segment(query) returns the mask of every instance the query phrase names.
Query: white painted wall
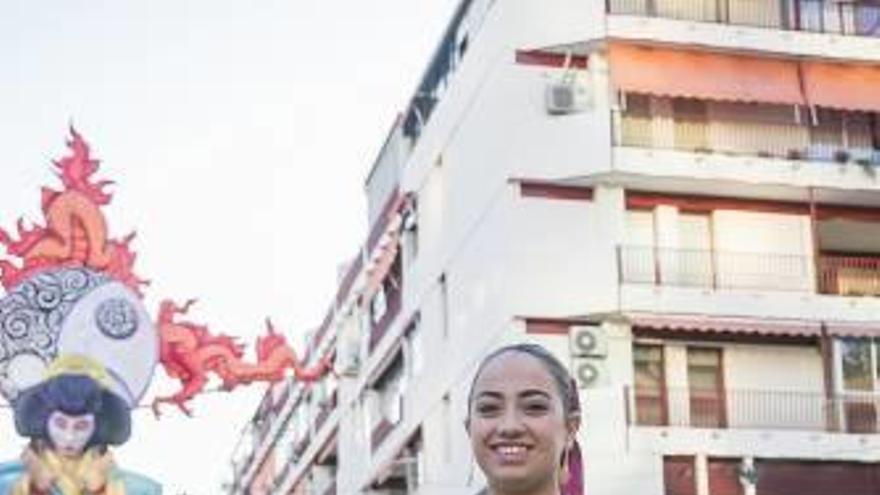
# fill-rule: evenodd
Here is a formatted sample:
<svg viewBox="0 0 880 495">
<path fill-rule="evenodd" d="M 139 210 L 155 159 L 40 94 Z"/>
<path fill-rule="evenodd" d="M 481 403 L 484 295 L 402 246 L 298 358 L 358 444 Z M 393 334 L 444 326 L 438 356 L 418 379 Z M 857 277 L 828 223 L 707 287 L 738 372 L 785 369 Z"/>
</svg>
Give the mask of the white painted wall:
<svg viewBox="0 0 880 495">
<path fill-rule="evenodd" d="M 580 83 L 591 90 L 593 105 L 587 112 L 552 118 L 544 110 L 544 86 L 562 74 L 557 70 L 515 65 L 515 50 L 563 46 L 600 37 L 604 32 L 603 2 L 575 0 L 481 0 L 476 3 L 487 10 L 464 23 L 473 36 L 468 51 L 401 172 L 401 189 L 419 194 L 419 255 L 406 269 L 402 312 L 358 377 L 340 381 L 338 493 L 357 493 L 417 425 L 421 425 L 425 448 L 425 486 L 421 493 L 474 493 L 484 482 L 472 462 L 468 440 L 463 428 L 469 383 L 480 357 L 501 344 L 526 338 L 520 316 L 567 316 L 631 310 L 783 317 L 799 316 L 875 320 L 880 304 L 792 292 L 743 291 L 728 293 L 674 287 L 618 286 L 615 248 L 627 240 L 623 186 L 605 178 L 644 176 L 649 187 L 659 175 L 679 180 L 687 192 L 706 192 L 706 183 L 734 183 L 744 191 L 756 184 L 832 185 L 847 188 L 880 188 L 880 183 L 861 172 L 768 159 L 723 157 L 619 148 L 611 150 L 611 97 L 603 55 L 592 56 L 589 71 L 578 74 Z M 586 457 L 586 478 L 590 495 L 658 494 L 662 489 L 662 454 L 767 455 L 844 458 L 871 456 L 842 454 L 846 448 L 878 448 L 876 439 L 803 432 L 627 428 L 624 387 L 632 384 L 632 342 L 628 324 L 606 323 L 609 345 L 605 384 L 582 392 L 584 423 L 581 436 Z M 370 454 L 368 418 L 362 398 L 365 380 L 415 311 L 420 312 L 424 351 L 423 373 L 409 381 L 403 420 L 375 454 Z M 822 377 L 812 350 L 728 347 L 728 387 L 775 387 L 814 390 Z M 810 255 L 809 227 L 803 218 L 719 211 L 713 217 L 717 249 L 752 250 L 756 247 L 792 254 Z M 602 173 L 592 202 L 521 198 L 513 178 L 580 181 Z M 661 246 L 678 246 L 677 210 L 661 207 L 655 233 Z M 668 345 L 667 377 L 670 384 L 687 385 L 683 346 Z M 653 21 L 636 25 L 631 36 L 696 36 Z M 546 344 L 567 362 L 567 336 L 534 338 Z M 730 42 L 727 31 L 703 34 L 720 46 Z M 354 316 L 344 332 L 361 331 Z M 634 29 L 612 19 L 612 30 Z M 737 33 L 743 44 L 762 42 Z M 439 279 L 445 276 L 445 296 Z"/>
<path fill-rule="evenodd" d="M 504 269 L 508 274 L 508 283 L 503 295 L 511 307 L 512 315 L 568 317 L 615 309 L 617 303 L 616 294 L 617 281 L 616 242 L 621 232 L 613 232 L 612 224 L 623 224 L 622 210 L 609 211 L 609 206 L 618 207 L 622 197 L 616 190 L 613 194 L 596 193 L 594 202 L 536 198 L 520 198 L 516 200 L 509 246 L 511 263 Z"/>
</svg>

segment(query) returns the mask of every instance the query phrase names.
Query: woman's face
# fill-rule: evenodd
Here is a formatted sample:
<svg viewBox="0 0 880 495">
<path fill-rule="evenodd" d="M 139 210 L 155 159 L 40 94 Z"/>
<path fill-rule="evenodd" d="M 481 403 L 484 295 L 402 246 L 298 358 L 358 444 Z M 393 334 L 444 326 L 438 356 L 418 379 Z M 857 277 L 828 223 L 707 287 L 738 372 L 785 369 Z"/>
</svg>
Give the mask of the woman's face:
<svg viewBox="0 0 880 495">
<path fill-rule="evenodd" d="M 85 448 L 95 431 L 95 418 L 93 414 L 75 415 L 69 415 L 59 411 L 55 411 L 49 415 L 47 428 L 49 437 L 56 452 L 65 457 L 76 457 L 82 454 Z"/>
<path fill-rule="evenodd" d="M 577 419 L 566 419 L 558 388 L 550 374 L 539 359 L 525 353 L 513 351 L 498 355 L 485 365 L 474 385 L 470 414 L 467 426 L 475 458 L 494 493 L 526 493 L 531 494 L 554 493 L 558 486 L 558 471 L 562 454 L 577 428 Z"/>
</svg>

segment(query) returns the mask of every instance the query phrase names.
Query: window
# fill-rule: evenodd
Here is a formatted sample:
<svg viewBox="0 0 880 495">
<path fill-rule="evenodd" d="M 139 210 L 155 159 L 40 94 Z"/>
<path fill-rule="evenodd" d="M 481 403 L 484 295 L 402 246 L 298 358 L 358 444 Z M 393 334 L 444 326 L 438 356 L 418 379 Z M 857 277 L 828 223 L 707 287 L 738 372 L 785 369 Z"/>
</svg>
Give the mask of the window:
<svg viewBox="0 0 880 495">
<path fill-rule="evenodd" d="M 408 328 L 405 333 L 407 354 L 408 368 L 408 372 L 409 376 L 414 377 L 419 375 L 423 367 L 423 339 L 422 332 L 420 328 L 420 316 L 417 314 Z"/>
<path fill-rule="evenodd" d="M 625 112 L 628 117 L 637 118 L 651 118 L 651 95 L 635 93 L 624 93 L 622 96 Z"/>
<path fill-rule="evenodd" d="M 678 98 L 672 100 L 672 106 L 675 125 L 674 133 L 676 148 L 687 150 L 706 151 L 710 150 L 708 130 L 708 109 L 707 102 L 703 100 Z"/>
<path fill-rule="evenodd" d="M 402 417 L 402 402 L 404 393 L 406 377 L 403 372 L 403 353 L 398 353 L 388 367 L 377 380 L 374 387 L 378 394 L 378 410 L 380 417 L 389 423 L 394 424 L 398 423 Z"/>
<path fill-rule="evenodd" d="M 875 389 L 874 385 L 877 367 L 873 365 L 874 358 L 872 356 L 871 342 L 866 339 L 848 339 L 841 341 L 841 355 L 844 389 L 848 391 L 870 391 Z"/>
<path fill-rule="evenodd" d="M 379 289 L 370 301 L 370 319 L 373 326 L 377 326 L 387 311 L 387 301 L 384 287 Z"/>
<path fill-rule="evenodd" d="M 666 394 L 663 347 L 659 345 L 651 345 L 635 344 L 633 350 L 636 408 L 636 424 L 643 425 L 665 425 L 668 421 L 666 402 Z"/>
<path fill-rule="evenodd" d="M 721 349 L 690 347 L 687 350 L 687 371 L 689 388 L 691 425 L 697 427 L 720 428 L 726 426 L 722 356 Z"/>
<path fill-rule="evenodd" d="M 447 278 L 445 274 L 440 276 L 439 282 L 440 296 L 441 300 L 440 302 L 441 316 L 442 334 L 444 339 L 449 338 L 449 299 Z"/>
<path fill-rule="evenodd" d="M 653 210 L 628 210 L 626 214 L 626 231 L 625 244 L 620 251 L 621 278 L 623 282 L 632 283 L 648 283 L 653 284 L 658 282 L 655 240 L 655 220 Z"/>
<path fill-rule="evenodd" d="M 679 254 L 676 266 L 678 282 L 686 286 L 712 287 L 714 282 L 714 270 L 712 237 L 711 230 L 711 216 L 707 213 L 680 213 L 678 219 L 678 236 Z"/>
<path fill-rule="evenodd" d="M 840 352 L 843 386 L 844 392 L 851 392 L 845 395 L 844 408 L 844 417 L 846 425 L 846 431 L 852 433 L 872 433 L 877 431 L 877 412 L 875 403 L 876 391 L 880 390 L 880 383 L 877 378 L 880 374 L 880 360 L 878 356 L 880 352 L 880 341 L 868 339 L 845 339 L 840 341 Z"/>
<path fill-rule="evenodd" d="M 368 347 L 368 351 L 372 351 L 379 342 L 400 310 L 402 289 L 402 254 L 398 251 L 392 261 L 387 273 L 369 303 L 370 329 L 370 335 Z"/>
<path fill-rule="evenodd" d="M 402 243 L 405 255 L 405 262 L 408 267 L 414 262 L 418 255 L 419 247 L 418 210 L 418 205 L 416 197 L 412 196 L 402 215 L 402 226 L 403 232 L 402 239 Z"/>
<path fill-rule="evenodd" d="M 826 160 L 830 160 L 834 159 L 835 153 L 843 149 L 844 143 L 845 113 L 841 111 L 821 108 L 816 108 L 814 115 L 814 125 L 810 126 L 810 148 L 809 153 L 811 158 Z"/>
</svg>

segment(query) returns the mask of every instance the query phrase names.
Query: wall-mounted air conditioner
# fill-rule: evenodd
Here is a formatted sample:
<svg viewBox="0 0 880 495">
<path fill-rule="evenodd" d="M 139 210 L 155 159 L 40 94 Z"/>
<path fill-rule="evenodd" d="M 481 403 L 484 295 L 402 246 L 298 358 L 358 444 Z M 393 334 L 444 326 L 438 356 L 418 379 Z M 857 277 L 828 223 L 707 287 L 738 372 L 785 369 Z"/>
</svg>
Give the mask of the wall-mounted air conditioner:
<svg viewBox="0 0 880 495">
<path fill-rule="evenodd" d="M 581 325 L 569 327 L 569 346 L 571 357 L 590 357 L 603 358 L 607 356 L 608 350 L 607 339 L 603 328 L 598 325 Z"/>
<path fill-rule="evenodd" d="M 546 111 L 552 115 L 565 115 L 580 112 L 588 109 L 591 103 L 588 88 L 583 85 L 578 83 L 576 79 L 566 78 L 560 81 L 553 81 L 548 83 L 545 88 L 545 99 Z"/>
<path fill-rule="evenodd" d="M 601 387 L 609 384 L 608 369 L 605 359 L 594 357 L 573 357 L 572 360 L 571 370 L 578 384 L 579 388 L 585 389 Z"/>
<path fill-rule="evenodd" d="M 336 367 L 335 371 L 337 375 L 347 377 L 355 377 L 359 374 L 361 362 L 360 355 L 360 343 L 355 339 L 350 339 L 341 343 L 336 361 Z"/>
</svg>

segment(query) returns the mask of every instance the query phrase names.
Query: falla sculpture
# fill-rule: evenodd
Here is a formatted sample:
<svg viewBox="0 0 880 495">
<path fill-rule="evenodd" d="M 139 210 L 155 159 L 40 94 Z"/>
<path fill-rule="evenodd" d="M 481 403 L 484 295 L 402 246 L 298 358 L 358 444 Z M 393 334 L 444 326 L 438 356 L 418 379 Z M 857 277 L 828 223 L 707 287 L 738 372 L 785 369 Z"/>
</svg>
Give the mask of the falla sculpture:
<svg viewBox="0 0 880 495">
<path fill-rule="evenodd" d="M 110 449 L 125 444 L 131 437 L 131 410 L 146 404 L 158 417 L 164 404 L 192 416 L 191 401 L 205 390 L 211 376 L 220 379 L 223 392 L 256 382 L 273 383 L 290 376 L 302 381 L 317 381 L 333 371 L 329 356 L 307 368 L 286 340 L 267 319 L 267 333 L 256 341 L 256 362 L 244 361 L 244 347 L 233 336 L 212 333 L 208 327 L 185 318 L 195 300 L 179 305 L 170 299 L 162 300 L 153 319 L 145 306 L 142 293 L 149 283 L 135 273 L 134 232 L 118 238 L 111 234 L 103 210 L 112 201 L 111 181 L 96 179 L 100 167 L 84 138 L 71 127 L 67 155 L 53 163 L 61 186 L 41 189 L 42 222 L 29 226 L 20 218 L 13 233 L 0 229 L 0 242 L 7 255 L 0 258 L 0 282 L 4 290 L 0 299 L 0 394 L 10 404 L 24 448 L 20 459 L 0 465 L 0 495 L 160 495 L 161 483 L 118 467 Z M 157 366 L 181 384 L 179 390 L 142 402 Z"/>
</svg>

